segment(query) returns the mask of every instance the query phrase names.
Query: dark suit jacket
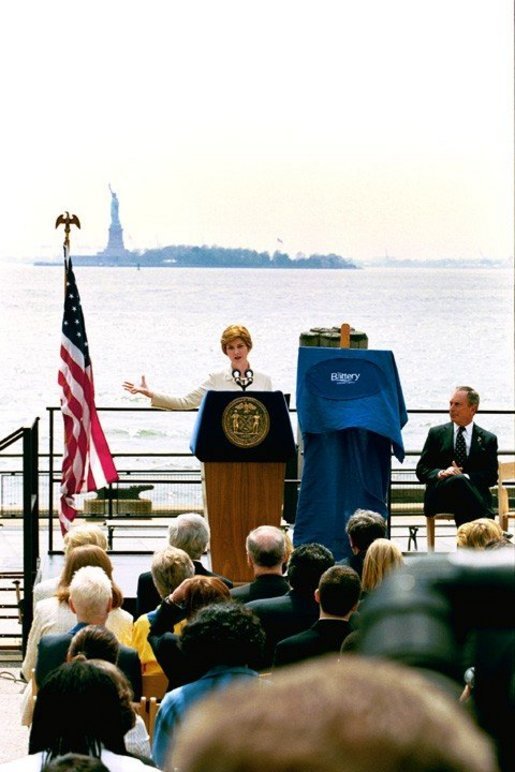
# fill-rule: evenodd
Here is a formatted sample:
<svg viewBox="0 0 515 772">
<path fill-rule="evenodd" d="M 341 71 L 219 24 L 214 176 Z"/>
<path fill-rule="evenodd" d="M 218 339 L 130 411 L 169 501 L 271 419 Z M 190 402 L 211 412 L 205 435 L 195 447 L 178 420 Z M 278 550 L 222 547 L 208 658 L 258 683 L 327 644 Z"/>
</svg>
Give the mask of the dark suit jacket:
<svg viewBox="0 0 515 772">
<path fill-rule="evenodd" d="M 264 574 L 255 578 L 252 582 L 233 588 L 230 592 L 232 597 L 242 603 L 246 603 L 256 600 L 276 597 L 284 595 L 289 591 L 290 587 L 287 580 L 283 577 L 276 574 Z"/>
<path fill-rule="evenodd" d="M 262 667 L 266 668 L 272 665 L 275 646 L 279 641 L 309 628 L 317 619 L 319 615 L 319 605 L 315 602 L 313 594 L 305 595 L 292 589 L 284 596 L 254 601 L 246 604 L 259 618 L 266 634 L 266 641 Z"/>
<path fill-rule="evenodd" d="M 353 629 L 349 621 L 330 619 L 319 619 L 310 629 L 278 642 L 275 650 L 274 667 L 295 663 L 330 652 L 339 653 L 343 641 Z"/>
<path fill-rule="evenodd" d="M 135 620 L 144 614 L 154 610 L 160 604 L 161 600 L 153 582 L 151 572 L 141 573 L 138 579 Z M 211 576 L 215 576 L 221 579 L 229 588 L 233 587 L 232 581 L 224 577 L 212 572 L 205 568 L 201 561 L 193 561 L 195 569 L 195 575 Z"/>
<path fill-rule="evenodd" d="M 39 642 L 36 669 L 36 682 L 39 687 L 50 673 L 65 662 L 67 653 L 73 634 L 69 633 L 43 635 Z M 142 691 L 141 663 L 137 652 L 133 649 L 120 644 L 117 665 L 128 679 L 132 687 L 135 700 L 140 700 Z"/>
<path fill-rule="evenodd" d="M 438 509 L 435 494 L 438 472 L 452 465 L 454 458 L 454 436 L 453 423 L 449 422 L 430 429 L 419 461 L 416 468 L 416 473 L 419 480 L 426 484 L 424 503 L 424 510 L 426 515 L 435 515 Z M 469 475 L 470 481 L 485 504 L 486 509 L 490 509 L 492 500 L 489 488 L 497 483 L 498 475 L 497 444 L 497 437 L 493 434 L 474 424 L 470 451 L 462 473 Z"/>
<path fill-rule="evenodd" d="M 342 559 L 336 562 L 336 565 L 341 565 L 348 566 L 354 569 L 358 574 L 361 579 L 362 575 L 364 562 L 366 555 L 366 550 L 356 553 L 355 555 L 353 552 L 349 557 Z"/>
</svg>

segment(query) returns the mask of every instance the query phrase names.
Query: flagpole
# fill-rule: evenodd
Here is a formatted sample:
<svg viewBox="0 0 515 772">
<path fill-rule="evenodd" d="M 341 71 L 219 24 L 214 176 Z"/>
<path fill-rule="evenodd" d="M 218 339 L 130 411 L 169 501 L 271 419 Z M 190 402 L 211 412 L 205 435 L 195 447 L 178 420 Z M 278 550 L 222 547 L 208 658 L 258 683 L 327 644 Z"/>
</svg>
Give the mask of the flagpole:
<svg viewBox="0 0 515 772">
<path fill-rule="evenodd" d="M 61 330 L 60 362 L 58 381 L 61 391 L 61 409 L 64 425 L 64 444 L 62 468 L 60 507 L 59 516 L 63 537 L 76 517 L 75 494 L 94 491 L 118 480 L 118 474 L 97 414 L 94 397 L 94 386 L 92 366 L 86 332 L 84 316 L 70 255 L 70 232 L 72 224 L 80 229 L 80 219 L 67 211 L 57 218 L 55 226 L 64 225 L 65 233 L 64 243 L 65 283 L 63 320 Z"/>
</svg>

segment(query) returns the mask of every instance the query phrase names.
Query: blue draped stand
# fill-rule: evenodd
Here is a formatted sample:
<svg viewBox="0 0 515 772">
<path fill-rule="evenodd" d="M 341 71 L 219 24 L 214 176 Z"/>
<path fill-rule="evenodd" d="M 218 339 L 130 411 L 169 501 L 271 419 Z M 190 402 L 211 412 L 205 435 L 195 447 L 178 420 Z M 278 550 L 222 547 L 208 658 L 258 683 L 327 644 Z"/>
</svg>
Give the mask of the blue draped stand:
<svg viewBox="0 0 515 772">
<path fill-rule="evenodd" d="M 294 530 L 294 546 L 312 542 L 322 543 L 332 551 L 337 561 L 351 554 L 345 527 L 349 518 L 357 508 L 372 509 L 387 518 L 392 449 L 399 461 L 403 460 L 404 452 L 401 429 L 408 420 L 393 352 L 387 351 L 302 347 L 299 351 L 297 375 L 297 410 L 304 448 L 304 462 Z"/>
</svg>

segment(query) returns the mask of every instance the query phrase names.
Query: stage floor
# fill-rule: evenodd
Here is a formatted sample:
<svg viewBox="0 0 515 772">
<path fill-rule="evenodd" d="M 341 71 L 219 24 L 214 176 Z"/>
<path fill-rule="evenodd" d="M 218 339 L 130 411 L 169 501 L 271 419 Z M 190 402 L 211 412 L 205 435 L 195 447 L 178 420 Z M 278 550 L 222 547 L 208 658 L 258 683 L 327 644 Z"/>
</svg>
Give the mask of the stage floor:
<svg viewBox="0 0 515 772">
<path fill-rule="evenodd" d="M 133 528 L 124 530 L 120 526 L 114 539 L 114 549 L 108 553 L 113 565 L 113 575 L 124 596 L 124 608 L 134 615 L 138 576 L 142 573 L 150 570 L 152 556 L 156 550 L 161 549 L 167 545 L 166 529 L 141 529 Z M 23 537 L 22 522 L 18 520 L 3 520 L 0 529 L 0 571 L 23 572 Z M 48 554 L 48 531 L 43 527 L 40 532 L 40 566 L 37 581 L 59 576 L 64 563 L 64 554 Z M 60 530 L 56 529 L 53 536 L 53 550 L 62 551 L 63 544 Z M 203 555 L 202 562 L 210 569 L 210 555 Z"/>
</svg>

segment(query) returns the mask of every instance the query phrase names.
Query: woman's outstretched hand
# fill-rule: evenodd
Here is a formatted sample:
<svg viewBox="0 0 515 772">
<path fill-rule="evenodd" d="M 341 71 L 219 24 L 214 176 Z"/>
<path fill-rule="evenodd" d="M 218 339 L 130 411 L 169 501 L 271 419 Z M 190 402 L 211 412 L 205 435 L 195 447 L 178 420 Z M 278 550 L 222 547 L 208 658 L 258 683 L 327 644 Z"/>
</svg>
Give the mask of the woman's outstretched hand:
<svg viewBox="0 0 515 772">
<path fill-rule="evenodd" d="M 141 394 L 149 398 L 152 398 L 152 393 L 148 387 L 146 380 L 144 375 L 142 375 L 141 382 L 139 386 L 138 386 L 131 382 L 127 381 L 123 382 L 123 388 L 128 391 L 132 394 Z"/>
</svg>

